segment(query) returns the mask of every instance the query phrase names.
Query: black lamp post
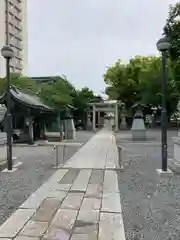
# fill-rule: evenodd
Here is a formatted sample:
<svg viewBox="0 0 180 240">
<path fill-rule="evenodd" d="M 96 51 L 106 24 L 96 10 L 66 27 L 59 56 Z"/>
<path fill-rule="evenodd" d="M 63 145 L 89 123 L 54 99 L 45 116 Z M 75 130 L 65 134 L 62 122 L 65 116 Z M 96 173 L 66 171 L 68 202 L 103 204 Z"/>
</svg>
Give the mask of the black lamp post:
<svg viewBox="0 0 180 240">
<path fill-rule="evenodd" d="M 12 48 L 7 45 L 1 49 L 1 54 L 6 60 L 6 68 L 7 86 L 7 122 L 7 160 L 8 170 L 12 171 L 12 125 L 11 108 L 11 104 L 10 87 L 10 61 L 13 56 L 14 56 L 14 52 L 13 52 Z"/>
<path fill-rule="evenodd" d="M 167 37 L 163 37 L 157 41 L 157 49 L 161 52 L 162 56 L 162 100 L 161 119 L 162 137 L 162 169 L 163 171 L 167 171 L 167 119 L 166 100 L 166 53 L 168 49 L 169 49 L 171 45 L 168 38 Z"/>
</svg>

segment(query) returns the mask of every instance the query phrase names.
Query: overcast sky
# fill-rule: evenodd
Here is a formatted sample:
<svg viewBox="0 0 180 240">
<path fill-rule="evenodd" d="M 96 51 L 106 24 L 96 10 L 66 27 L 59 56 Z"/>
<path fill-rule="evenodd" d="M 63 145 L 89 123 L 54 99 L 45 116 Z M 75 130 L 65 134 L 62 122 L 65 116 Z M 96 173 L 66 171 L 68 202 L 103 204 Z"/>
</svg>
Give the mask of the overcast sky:
<svg viewBox="0 0 180 240">
<path fill-rule="evenodd" d="M 135 55 L 152 55 L 157 54 L 156 47 L 156 41 L 161 35 L 163 26 L 168 13 L 168 5 L 177 2 L 177 0 L 49 0 L 28 0 L 28 17 L 29 39 L 29 75 L 34 76 L 50 76 L 64 74 L 75 86 L 79 88 L 87 86 L 97 93 L 104 90 L 103 74 L 108 66 L 112 65 L 118 58 L 127 61 Z"/>
</svg>

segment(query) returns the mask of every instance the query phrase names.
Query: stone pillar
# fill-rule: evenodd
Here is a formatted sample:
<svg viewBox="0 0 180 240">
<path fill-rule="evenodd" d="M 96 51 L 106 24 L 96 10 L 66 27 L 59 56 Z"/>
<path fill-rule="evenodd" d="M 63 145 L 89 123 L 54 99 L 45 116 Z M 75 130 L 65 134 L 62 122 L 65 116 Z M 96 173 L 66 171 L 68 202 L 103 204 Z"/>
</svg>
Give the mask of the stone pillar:
<svg viewBox="0 0 180 240">
<path fill-rule="evenodd" d="M 96 109 L 94 104 L 93 106 L 93 113 L 92 117 L 93 127 L 93 131 L 96 131 Z"/>
<path fill-rule="evenodd" d="M 100 117 L 101 117 L 100 114 L 102 112 L 98 111 L 98 127 L 100 128 L 101 121 L 99 120 L 101 120 Z"/>
<path fill-rule="evenodd" d="M 60 140 L 63 141 L 64 139 L 64 125 L 62 123 L 60 126 Z"/>
<path fill-rule="evenodd" d="M 92 124 L 90 119 L 91 117 L 89 112 L 87 112 L 87 116 L 86 129 L 88 130 L 92 130 Z"/>
<path fill-rule="evenodd" d="M 73 118 L 69 117 L 65 120 L 65 138 L 68 139 L 75 139 L 76 137 L 76 132 L 74 124 L 74 122 Z"/>
<path fill-rule="evenodd" d="M 121 121 L 120 129 L 126 129 L 127 127 L 126 121 L 126 117 L 125 114 L 122 114 Z"/>
<path fill-rule="evenodd" d="M 118 104 L 116 104 L 115 107 L 115 131 L 118 131 L 119 129 L 119 122 L 118 109 Z"/>
<path fill-rule="evenodd" d="M 168 164 L 169 168 L 173 169 L 175 172 L 180 173 L 180 131 L 178 131 L 178 135 L 179 136 L 175 137 L 172 138 L 173 142 L 173 157 L 172 159 L 168 159 Z"/>
<path fill-rule="evenodd" d="M 146 130 L 143 117 L 142 111 L 138 110 L 137 110 L 133 120 L 131 131 L 132 133 L 132 140 L 135 141 L 145 141 L 146 139 Z"/>
</svg>

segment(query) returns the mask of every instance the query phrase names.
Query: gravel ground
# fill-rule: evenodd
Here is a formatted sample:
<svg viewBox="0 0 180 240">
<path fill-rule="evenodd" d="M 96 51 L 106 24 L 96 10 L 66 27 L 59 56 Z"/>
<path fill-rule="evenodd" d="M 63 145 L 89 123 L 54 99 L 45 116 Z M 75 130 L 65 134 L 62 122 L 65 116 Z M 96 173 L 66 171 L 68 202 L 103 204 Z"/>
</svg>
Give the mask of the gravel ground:
<svg viewBox="0 0 180 240">
<path fill-rule="evenodd" d="M 39 187 L 46 181 L 47 181 L 52 174 L 56 171 L 53 167 L 55 164 L 55 153 L 52 149 L 52 146 L 44 146 L 40 147 L 13 147 L 13 156 L 20 156 L 19 161 L 23 162 L 18 168 L 18 170 L 12 173 L 8 173 L 0 172 L 0 225 Z M 78 132 L 76 141 L 84 143 L 92 137 L 94 133 L 86 132 Z M 65 160 L 67 160 L 80 148 L 76 146 L 71 146 L 67 148 L 65 156 Z M 0 153 L 4 151 L 1 147 L 0 149 Z"/>
<path fill-rule="evenodd" d="M 160 132 L 150 132 L 151 136 L 157 140 L 147 143 L 132 143 L 127 141 L 123 141 L 121 134 L 117 134 L 117 143 L 122 145 L 124 147 L 123 156 L 123 160 L 126 162 L 125 171 L 118 174 L 119 180 L 119 187 L 120 189 L 124 223 L 126 235 L 126 240 L 179 240 L 180 238 L 180 175 L 175 175 L 170 179 L 164 179 L 159 177 L 156 172 L 156 168 L 161 168 L 161 147 L 159 143 L 160 137 Z M 168 133 L 168 146 L 169 144 L 168 153 L 169 157 L 172 157 L 172 142 L 171 137 L 177 135 L 177 132 L 172 131 Z"/>
</svg>

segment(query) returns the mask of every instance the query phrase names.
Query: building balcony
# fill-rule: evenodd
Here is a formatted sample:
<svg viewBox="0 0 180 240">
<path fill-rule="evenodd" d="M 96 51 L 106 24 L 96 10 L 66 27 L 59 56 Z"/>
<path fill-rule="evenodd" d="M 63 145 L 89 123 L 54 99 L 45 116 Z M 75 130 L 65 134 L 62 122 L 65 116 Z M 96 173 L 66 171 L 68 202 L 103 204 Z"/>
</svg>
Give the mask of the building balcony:
<svg viewBox="0 0 180 240">
<path fill-rule="evenodd" d="M 22 21 L 22 12 L 20 10 L 19 12 L 14 10 L 14 16 L 17 20 Z"/>
<path fill-rule="evenodd" d="M 13 18 L 9 13 L 8 18 L 8 22 L 13 25 L 14 25 L 14 19 Z"/>
<path fill-rule="evenodd" d="M 12 40 L 10 37 L 8 39 L 9 45 L 14 47 L 15 46 L 15 42 L 13 38 Z"/>
<path fill-rule="evenodd" d="M 22 30 L 22 22 L 18 20 L 15 18 L 14 17 L 14 22 L 13 22 L 16 29 L 20 30 L 21 32 Z"/>
<path fill-rule="evenodd" d="M 12 27 L 8 27 L 8 32 L 14 36 L 15 35 L 15 31 Z"/>
<path fill-rule="evenodd" d="M 21 70 L 23 69 L 23 67 L 22 63 L 17 63 L 16 61 L 15 68 Z"/>
<path fill-rule="evenodd" d="M 20 60 L 22 60 L 22 55 L 20 51 L 15 51 L 15 57 Z"/>
<path fill-rule="evenodd" d="M 9 4 L 10 5 L 14 5 L 14 2 L 17 0 L 13 1 L 15 0 L 8 0 Z"/>
<path fill-rule="evenodd" d="M 14 62 L 12 58 L 10 61 L 10 67 L 13 68 L 14 68 Z"/>
<path fill-rule="evenodd" d="M 22 42 L 22 32 L 20 31 L 16 31 L 15 35 L 17 39 L 21 40 Z"/>
<path fill-rule="evenodd" d="M 22 2 L 19 0 L 13 0 L 15 8 L 16 8 L 20 11 L 22 11 Z"/>
<path fill-rule="evenodd" d="M 16 42 L 15 47 L 21 50 L 23 49 L 22 43 L 20 42 Z"/>
</svg>

